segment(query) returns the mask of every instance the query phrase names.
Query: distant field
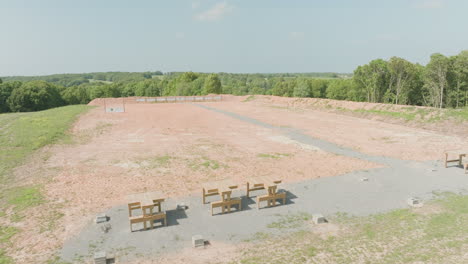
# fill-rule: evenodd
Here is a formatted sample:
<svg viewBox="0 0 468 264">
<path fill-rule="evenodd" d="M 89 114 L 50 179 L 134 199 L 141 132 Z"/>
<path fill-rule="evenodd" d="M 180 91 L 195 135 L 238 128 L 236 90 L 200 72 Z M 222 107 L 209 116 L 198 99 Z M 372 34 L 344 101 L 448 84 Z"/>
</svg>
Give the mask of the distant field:
<svg viewBox="0 0 468 264">
<path fill-rule="evenodd" d="M 91 83 L 97 83 L 95 82 L 100 83 L 110 84 L 114 82 L 110 81 L 98 80 L 93 79 L 89 79 L 87 80 Z"/>
</svg>

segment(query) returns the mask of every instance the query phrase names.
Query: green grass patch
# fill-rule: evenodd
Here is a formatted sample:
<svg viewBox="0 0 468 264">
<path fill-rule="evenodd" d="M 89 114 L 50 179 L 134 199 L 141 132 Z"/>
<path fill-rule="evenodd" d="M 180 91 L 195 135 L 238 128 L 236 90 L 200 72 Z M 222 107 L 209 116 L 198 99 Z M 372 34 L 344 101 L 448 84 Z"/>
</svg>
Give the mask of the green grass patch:
<svg viewBox="0 0 468 264">
<path fill-rule="evenodd" d="M 255 100 L 255 95 L 251 95 L 249 96 L 245 99 L 241 102 L 248 102 L 254 100 Z"/>
<path fill-rule="evenodd" d="M 9 216 L 5 213 L 1 213 L 0 217 L 4 218 L 9 217 L 12 222 L 20 222 L 25 216 L 26 209 L 36 206 L 44 202 L 44 197 L 42 196 L 40 186 L 24 186 L 11 188 L 15 182 L 12 176 L 12 170 L 23 163 L 25 159 L 35 151 L 48 144 L 61 143 L 67 143 L 71 142 L 71 136 L 67 132 L 70 126 L 76 119 L 79 114 L 83 113 L 92 108 L 92 107 L 81 105 L 75 105 L 45 110 L 45 111 L 26 113 L 16 113 L 0 114 L 0 210 L 4 211 L 9 207 L 13 207 L 13 213 Z M 11 239 L 19 230 L 14 227 L 8 227 L 0 226 L 0 244 L 9 244 Z M 0 264 L 13 263 L 12 259 L 6 255 L 5 251 L 0 250 Z"/>
<path fill-rule="evenodd" d="M 0 264 L 12 264 L 14 263 L 11 257 L 7 256 L 5 250 L 1 248 L 0 249 Z"/>
<path fill-rule="evenodd" d="M 291 156 L 291 154 L 283 153 L 274 153 L 270 154 L 266 153 L 261 153 L 257 155 L 257 157 L 264 158 L 279 159 L 283 157 L 287 157 Z"/>
<path fill-rule="evenodd" d="M 463 107 L 465 108 L 455 109 L 446 109 L 445 115 L 449 117 L 455 118 L 455 119 L 463 121 L 468 121 L 468 107 Z"/>
<path fill-rule="evenodd" d="M 402 119 L 409 121 L 413 120 L 415 119 L 417 114 L 414 112 L 399 112 L 389 111 L 370 109 L 355 109 L 357 110 L 353 110 L 353 112 L 362 113 L 377 114 L 375 115 L 387 116 L 395 118 Z"/>
<path fill-rule="evenodd" d="M 20 187 L 9 190 L 7 200 L 8 204 L 13 206 L 15 211 L 21 211 L 25 209 L 39 205 L 44 202 L 44 198 L 38 186 L 27 186 L 25 187 Z"/>
<path fill-rule="evenodd" d="M 155 168 L 161 167 L 165 167 L 169 165 L 171 159 L 173 159 L 174 158 L 168 155 L 164 155 L 162 156 L 157 156 L 149 160 L 150 164 L 150 167 Z"/>
<path fill-rule="evenodd" d="M 324 235 L 323 233 L 301 228 L 299 232 L 280 236 L 267 237 L 262 243 L 244 250 L 237 262 L 272 263 L 374 263 L 378 264 L 395 263 L 465 263 L 467 259 L 465 250 L 468 242 L 468 195 L 442 194 L 438 199 L 427 203 L 421 208 L 395 210 L 385 213 L 362 217 L 356 217 L 339 214 L 329 217 L 331 226 L 314 226 L 312 230 L 340 230 L 336 233 Z M 269 227 L 281 229 L 300 226 L 306 223 L 308 215 L 283 216 L 277 221 L 269 225 Z"/>
<path fill-rule="evenodd" d="M 17 228 L 9 226 L 0 226 L 0 243 L 9 243 L 10 238 L 12 237 L 20 231 Z"/>
<path fill-rule="evenodd" d="M 194 170 L 204 169 L 207 170 L 216 170 L 220 168 L 227 168 L 228 166 L 221 163 L 215 160 L 210 159 L 207 157 L 203 157 L 195 160 L 190 163 L 190 167 Z"/>
<path fill-rule="evenodd" d="M 4 183 L 8 174 L 13 168 L 17 166 L 30 154 L 34 151 L 46 145 L 62 141 L 69 141 L 70 137 L 66 132 L 78 115 L 90 109 L 92 107 L 81 105 L 75 105 L 51 109 L 39 112 L 0 114 L 0 183 Z"/>
<path fill-rule="evenodd" d="M 296 214 L 280 215 L 280 219 L 267 225 L 268 228 L 282 229 L 295 228 L 299 227 L 306 221 L 310 220 L 312 216 L 307 213 L 301 212 Z"/>
</svg>

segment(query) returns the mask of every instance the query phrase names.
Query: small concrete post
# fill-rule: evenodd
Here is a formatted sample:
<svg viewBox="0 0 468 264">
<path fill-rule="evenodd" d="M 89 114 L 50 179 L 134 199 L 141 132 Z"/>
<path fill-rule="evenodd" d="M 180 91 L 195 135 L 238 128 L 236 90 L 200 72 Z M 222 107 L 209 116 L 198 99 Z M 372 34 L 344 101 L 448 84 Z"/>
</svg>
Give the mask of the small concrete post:
<svg viewBox="0 0 468 264">
<path fill-rule="evenodd" d="M 196 236 L 192 236 L 192 246 L 195 248 L 200 247 L 205 245 L 205 240 L 204 240 L 202 235 L 194 235 Z"/>
<path fill-rule="evenodd" d="M 323 215 L 321 214 L 313 214 L 312 217 L 312 219 L 315 224 L 319 224 L 326 223 L 327 221 Z"/>
<path fill-rule="evenodd" d="M 97 251 L 99 252 L 95 252 L 94 257 L 94 263 L 97 264 L 106 264 L 107 262 L 106 252 L 104 251 Z"/>
</svg>

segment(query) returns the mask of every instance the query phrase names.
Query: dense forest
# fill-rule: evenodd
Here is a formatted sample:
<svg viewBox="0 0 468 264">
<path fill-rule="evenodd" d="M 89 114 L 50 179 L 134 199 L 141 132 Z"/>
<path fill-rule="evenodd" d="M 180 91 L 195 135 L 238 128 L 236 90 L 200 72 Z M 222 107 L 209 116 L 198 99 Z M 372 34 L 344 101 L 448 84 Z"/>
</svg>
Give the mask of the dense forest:
<svg viewBox="0 0 468 264">
<path fill-rule="evenodd" d="M 358 67 L 353 74 L 323 73 L 246 74 L 177 72 L 163 73 L 159 71 L 138 73 L 126 72 L 117 72 L 74 74 L 61 74 L 45 76 L 17 77 L 1 77 L 0 82 L 0 112 L 36 111 L 69 104 L 85 104 L 95 98 L 110 97 L 151 96 L 201 95 L 215 93 L 220 93 L 237 95 L 260 94 L 293 97 L 309 97 L 371 102 L 457 108 L 468 106 L 468 50 L 451 57 L 433 53 L 427 66 L 415 64 L 401 58 L 393 57 L 388 60 L 377 59 Z"/>
</svg>

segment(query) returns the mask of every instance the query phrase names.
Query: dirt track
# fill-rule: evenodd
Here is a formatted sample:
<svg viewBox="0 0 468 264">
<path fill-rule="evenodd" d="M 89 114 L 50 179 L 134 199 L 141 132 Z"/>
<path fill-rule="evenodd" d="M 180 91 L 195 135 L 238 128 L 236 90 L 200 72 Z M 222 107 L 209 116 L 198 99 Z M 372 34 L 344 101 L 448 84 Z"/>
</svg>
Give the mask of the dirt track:
<svg viewBox="0 0 468 264">
<path fill-rule="evenodd" d="M 81 229 L 93 215 L 106 209 L 122 203 L 127 194 L 157 189 L 162 190 L 170 197 L 183 197 L 194 192 L 199 192 L 201 183 L 217 179 L 230 178 L 242 184 L 247 177 L 272 174 L 279 175 L 287 182 L 339 175 L 358 170 L 364 170 L 383 166 L 369 161 L 337 155 L 292 141 L 274 130 L 253 125 L 222 114 L 207 110 L 192 104 L 128 104 L 125 113 L 106 114 L 102 108 L 97 108 L 80 118 L 73 128 L 78 143 L 71 145 L 55 146 L 50 150 L 51 156 L 44 165 L 59 172 L 46 187 L 47 197 L 53 201 L 68 201 L 61 211 L 64 215 L 50 247 L 58 246 Z M 225 102 L 203 104 L 247 116 L 281 128 L 291 127 L 301 130 L 306 134 L 369 154 L 409 160 L 430 160 L 439 159 L 442 150 L 459 147 L 458 138 L 381 122 L 304 109 L 288 109 L 257 102 L 241 102 L 245 98 L 231 97 Z M 25 232 L 21 246 L 34 248 L 39 252 L 42 247 L 38 240 L 27 238 L 31 233 Z"/>
</svg>

